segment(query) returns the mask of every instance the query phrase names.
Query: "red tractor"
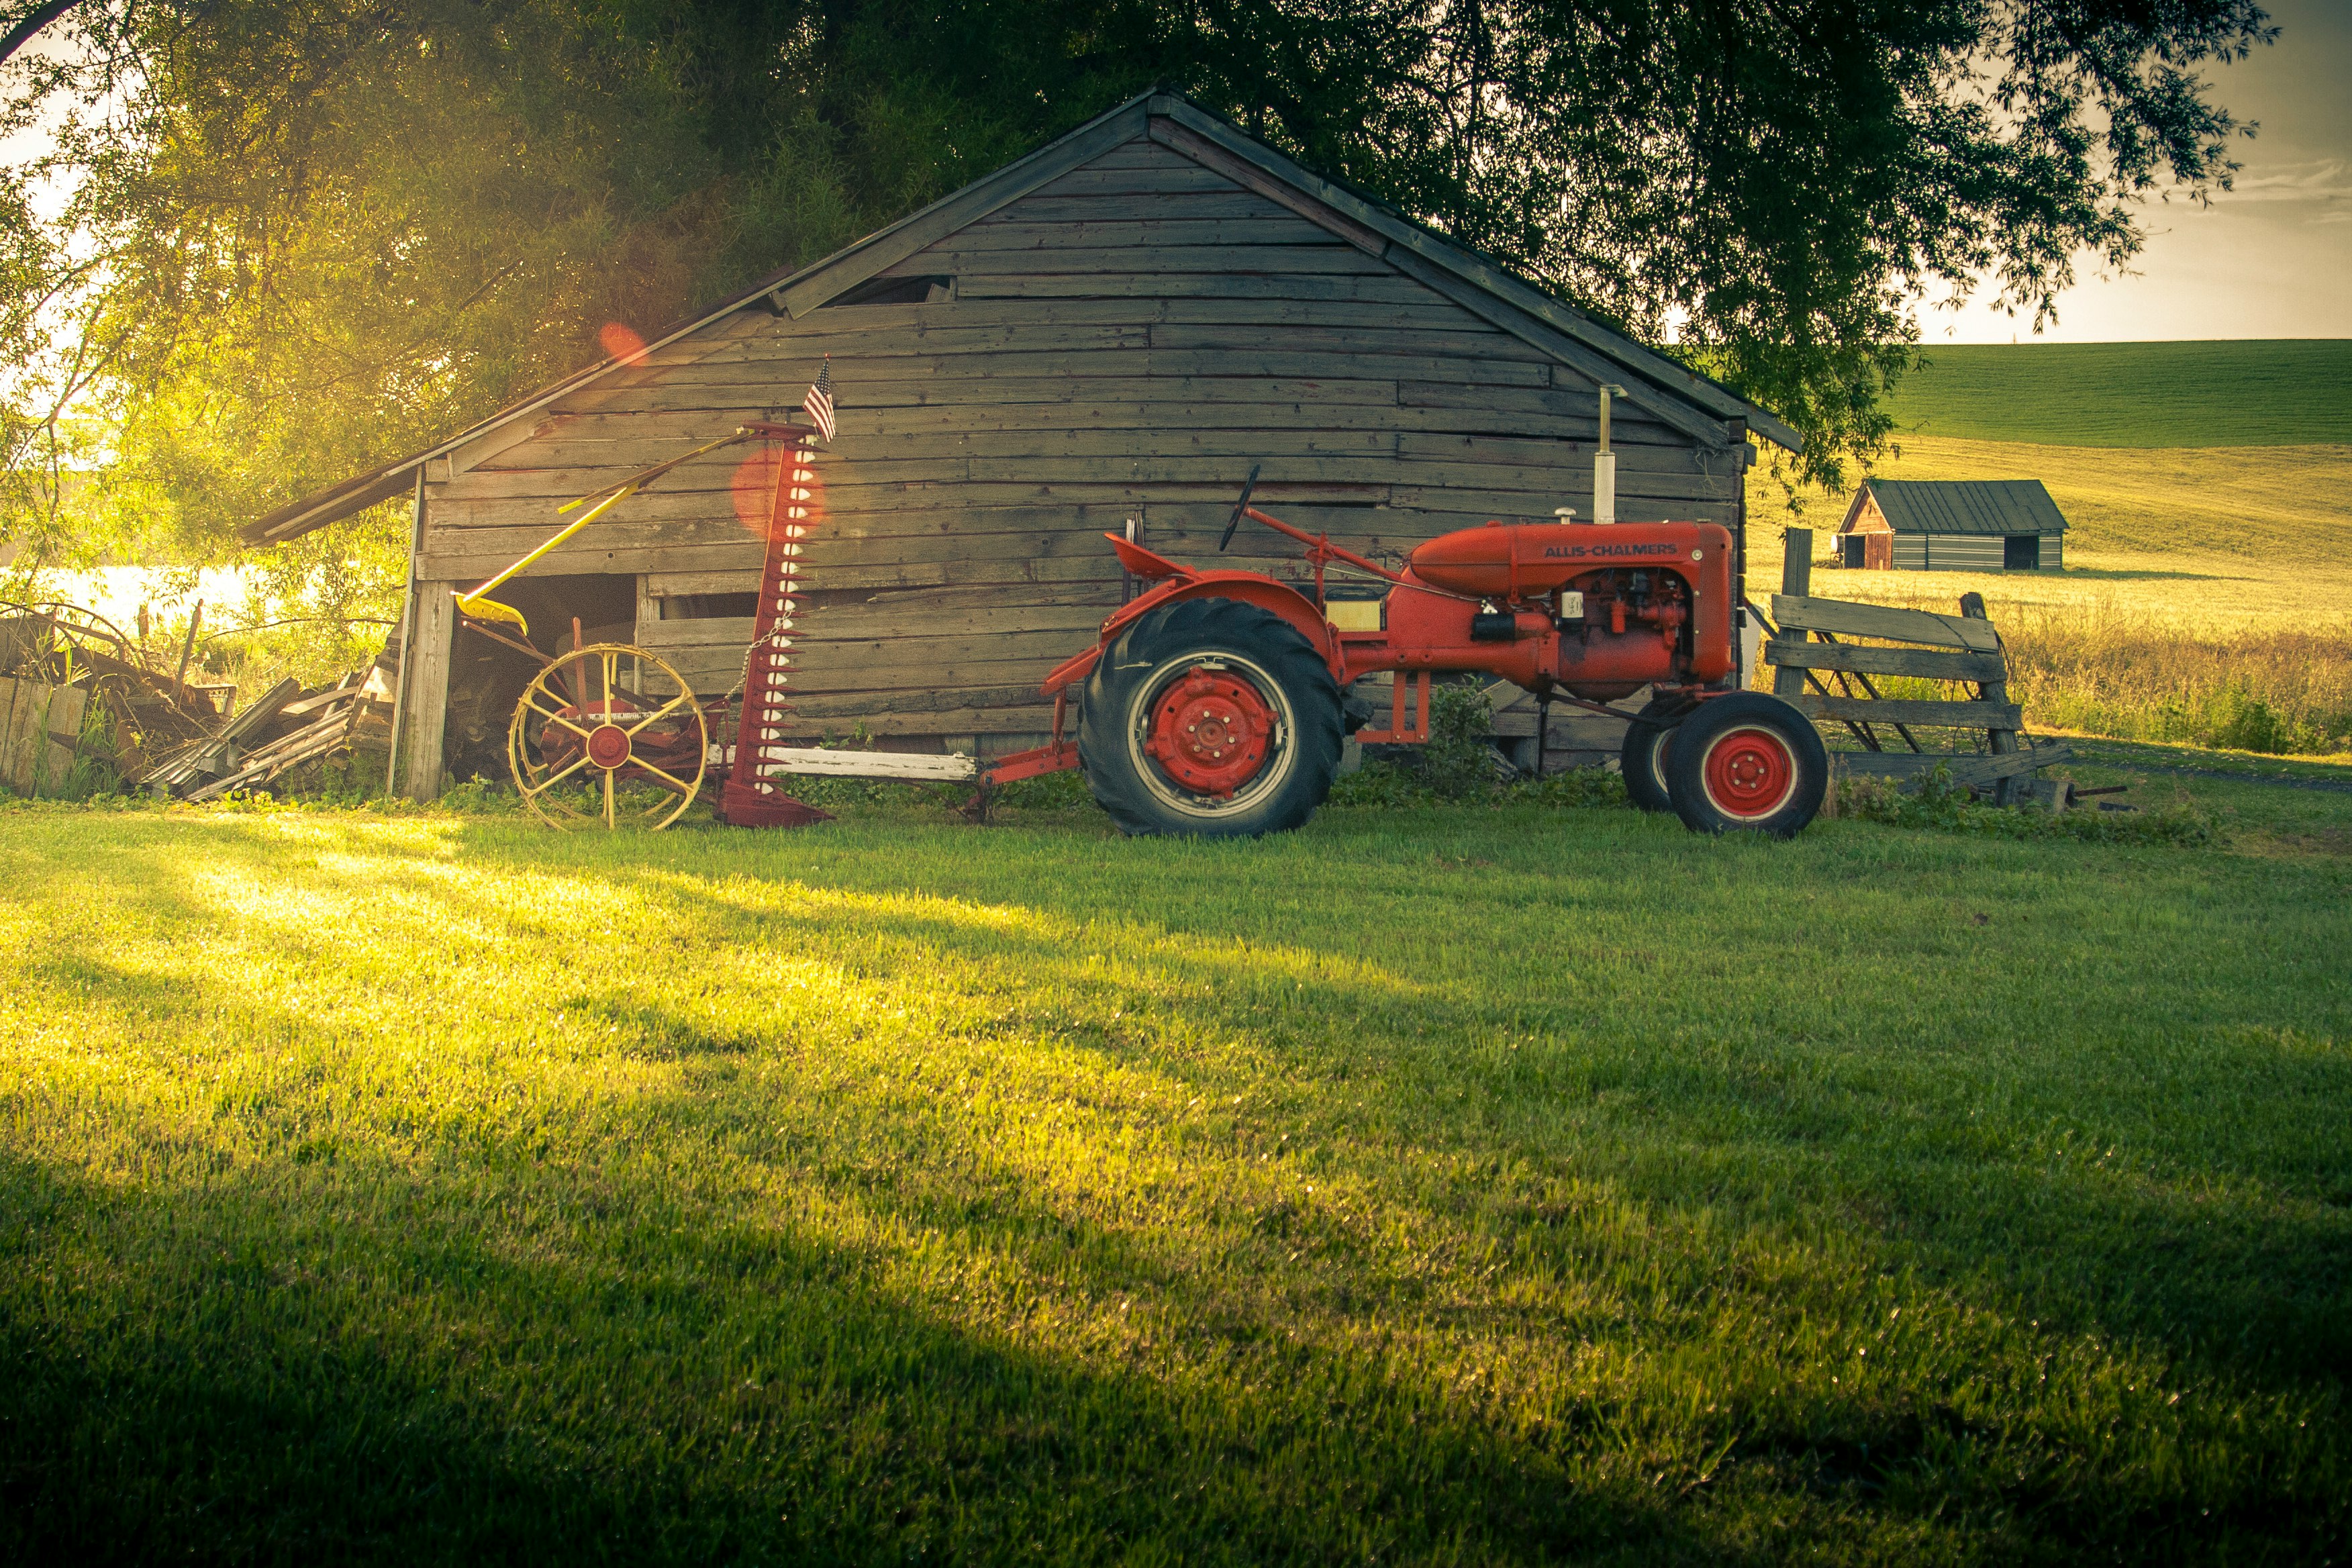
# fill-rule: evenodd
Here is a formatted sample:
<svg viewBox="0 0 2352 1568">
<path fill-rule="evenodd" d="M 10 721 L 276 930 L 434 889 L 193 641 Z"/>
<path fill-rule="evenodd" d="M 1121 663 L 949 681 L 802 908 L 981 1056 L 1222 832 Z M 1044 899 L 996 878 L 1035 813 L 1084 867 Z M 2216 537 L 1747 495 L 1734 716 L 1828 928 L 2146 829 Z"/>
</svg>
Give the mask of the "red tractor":
<svg viewBox="0 0 2352 1568">
<path fill-rule="evenodd" d="M 1246 837 L 1300 826 L 1329 793 L 1349 730 L 1369 743 L 1426 741 L 1432 675 L 1455 671 L 1507 679 L 1549 701 L 1591 708 L 1649 688 L 1654 697 L 1630 726 L 1622 758 L 1629 795 L 1644 810 L 1673 810 L 1695 831 L 1757 830 L 1787 837 L 1811 822 L 1824 795 L 1828 759 L 1812 722 L 1779 698 L 1735 689 L 1735 555 L 1729 531 L 1711 523 L 1501 525 L 1462 530 L 1423 542 L 1396 572 L 1253 508 L 1254 471 L 1223 533 L 1222 552 L 1244 517 L 1303 542 L 1315 570 L 1313 595 L 1259 573 L 1193 569 L 1111 535 L 1124 569 L 1153 585 L 1103 623 L 1097 645 L 1054 669 L 1044 690 L 1060 700 L 1083 681 L 1078 737 L 987 770 L 995 780 L 1082 765 L 1095 797 L 1127 833 Z M 1325 614 L 1325 570 L 1335 562 L 1388 584 L 1376 630 L 1340 630 Z M 1364 676 L 1392 672 L 1390 713 L 1351 716 L 1344 694 Z"/>
</svg>

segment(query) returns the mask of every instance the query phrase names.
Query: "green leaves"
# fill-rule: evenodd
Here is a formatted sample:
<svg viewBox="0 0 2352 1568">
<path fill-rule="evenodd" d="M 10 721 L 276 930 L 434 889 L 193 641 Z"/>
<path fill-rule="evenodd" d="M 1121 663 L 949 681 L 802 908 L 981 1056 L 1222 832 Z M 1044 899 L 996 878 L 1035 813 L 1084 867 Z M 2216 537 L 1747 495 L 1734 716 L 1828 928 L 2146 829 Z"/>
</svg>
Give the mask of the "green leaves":
<svg viewBox="0 0 2352 1568">
<path fill-rule="evenodd" d="M 1888 433 L 1883 394 L 1909 362 L 1917 309 L 1990 273 L 2001 299 L 2042 317 L 2085 250 L 2113 264 L 2138 247 L 2132 199 L 2157 187 L 2227 188 L 2232 117 L 2210 102 L 2192 68 L 2273 36 L 2252 0 L 2181 0 L 2159 8 L 2078 0 L 1990 8 L 1973 0 L 1898 0 L 1863 11 L 1828 0 L 1519 0 L 1441 8 L 1419 0 L 1216 0 L 1182 7 L 1127 0 L 638 5 L 628 0 L 252 0 L 230 6 L 77 5 L 0 77 L 0 121 L 47 129 L 49 152 L 16 168 L 0 209 L 0 458 L 9 485 L 0 530 L 23 537 L 39 525 L 42 470 L 89 469 L 101 481 L 77 503 L 78 544 L 208 553 L 259 512 L 454 430 L 594 358 L 608 322 L 646 332 L 748 279 L 813 258 L 995 167 L 1157 80 L 1179 87 L 1292 153 L 1481 249 L 1782 415 L 1809 439 L 1801 476 L 1836 483 Z"/>
</svg>

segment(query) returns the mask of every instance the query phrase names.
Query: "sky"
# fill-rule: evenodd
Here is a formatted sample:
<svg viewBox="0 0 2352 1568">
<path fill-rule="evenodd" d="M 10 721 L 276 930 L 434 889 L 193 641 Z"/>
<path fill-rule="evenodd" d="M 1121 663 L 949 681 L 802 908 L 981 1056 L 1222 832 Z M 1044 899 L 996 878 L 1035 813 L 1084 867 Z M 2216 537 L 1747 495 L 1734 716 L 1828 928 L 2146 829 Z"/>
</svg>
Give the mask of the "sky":
<svg viewBox="0 0 2352 1568">
<path fill-rule="evenodd" d="M 1932 308 L 1921 317 L 1922 337 L 1930 343 L 2074 342 L 2207 339 L 2352 337 L 2352 0 L 2263 0 L 2282 37 L 2245 61 L 2207 68 L 2218 100 L 2241 121 L 2259 122 L 2257 137 L 2234 141 L 2234 154 L 2243 166 L 2232 191 L 2217 193 L 2209 209 L 2178 199 L 2142 207 L 2147 244 L 2126 276 L 2098 275 L 2078 260 L 2078 283 L 2058 300 L 2059 321 L 2035 339 L 2029 316 L 2011 318 L 1976 300 L 1957 312 Z"/>
</svg>

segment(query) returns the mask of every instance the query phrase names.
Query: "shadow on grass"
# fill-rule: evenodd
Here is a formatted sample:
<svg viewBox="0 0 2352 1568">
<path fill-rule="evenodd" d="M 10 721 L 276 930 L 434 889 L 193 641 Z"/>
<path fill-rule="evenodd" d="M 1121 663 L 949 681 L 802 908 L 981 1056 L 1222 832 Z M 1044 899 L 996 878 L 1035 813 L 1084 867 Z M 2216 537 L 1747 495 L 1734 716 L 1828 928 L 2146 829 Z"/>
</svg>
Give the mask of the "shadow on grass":
<svg viewBox="0 0 2352 1568">
<path fill-rule="evenodd" d="M 12 1254 L 53 1272 L 69 1257 L 117 1276 L 121 1311 L 105 1320 L 16 1292 L 7 1331 L 29 1374 L 8 1394 L 11 1514 L 97 1528 L 102 1510 L 138 1497 L 123 1555 L 218 1538 L 221 1555 L 330 1555 L 399 1542 L 401 1554 L 877 1560 L 913 1550 L 1007 1558 L 1043 1540 L 1066 1561 L 1564 1554 L 1615 1542 L 1656 1557 L 1729 1551 L 1705 1492 L 1672 1498 L 1626 1474 L 1659 1441 L 1661 1416 L 1564 1388 L 1544 1428 L 1448 1384 L 1446 1336 L 1532 1352 L 1590 1337 L 1664 1359 L 1708 1339 L 1722 1306 L 1761 1332 L 1809 1312 L 1857 1321 L 1878 1304 L 1866 1281 L 1920 1267 L 1964 1304 L 2145 1340 L 2246 1385 L 2310 1394 L 2342 1379 L 2347 1260 L 2340 1215 L 2231 1198 L 2231 1188 L 2280 1174 L 2275 1153 L 2216 1146 L 2158 1182 L 2115 1180 L 2065 1143 L 1990 1134 L 1947 1104 L 1889 1126 L 1885 1063 L 1855 1064 L 1839 1030 L 1790 1046 L 1772 1038 L 1797 1001 L 1767 989 L 1694 1026 L 1626 1026 L 1661 962 L 1544 996 L 1466 997 L 1452 973 L 1369 963 L 1344 921 L 1260 910 L 1241 946 L 1212 893 L 1255 863 L 1242 856 L 1135 857 L 978 833 L 928 898 L 906 893 L 903 865 L 848 837 L 589 847 L 468 831 L 455 842 L 461 864 L 551 879 L 550 903 L 519 910 L 453 876 L 445 851 L 376 844 L 367 866 L 303 879 L 380 916 L 373 944 L 393 951 L 468 927 L 514 943 L 579 942 L 604 885 L 697 952 L 819 965 L 860 1008 L 928 973 L 944 996 L 934 1048 L 970 1070 L 1028 1038 L 1199 1096 L 1242 1089 L 1259 1105 L 1189 1150 L 1203 1181 L 1139 1210 L 1073 1200 L 910 1063 L 898 1081 L 821 1071 L 860 1023 L 800 1043 L 712 1023 L 625 965 L 583 965 L 554 1004 L 582 1007 L 684 1077 L 550 1147 L 443 1143 L 404 1162 L 349 1142 L 305 1161 L 293 1139 L 231 1180 L 138 1195 L 79 1184 L 55 1165 L 10 1172 L 0 1207 L 29 1216 Z M 1984 1430 L 1916 1386 L 1750 1406 L 1685 1425 L 1736 1458 L 1719 1489 L 1902 1514 L 2032 1511 L 2044 1541 L 2125 1541 L 2169 1515 L 2162 1487 L 2105 1496 L 2096 1470 L 1990 1487 L 1991 1459 L 2074 1442 L 2055 1429 Z M 2157 994 L 2138 1015 L 2082 1022 L 2103 1044 L 2085 1059 L 1993 1063 L 2030 1103 L 2097 1070 L 2112 1113 L 2146 1113 L 2145 1096 L 2238 1085 L 2340 1110 L 2352 1085 L 2340 1054 L 2290 1060 L 2259 1037 L 2219 1046 L 2163 1085 L 2126 1071 L 2124 1046 L 2173 1004 Z M 93 897 L 166 928 L 220 918 L 155 848 L 72 873 Z M 1280 1183 L 1279 1130 L 1339 1118 L 1310 1173 L 1456 1253 L 1436 1271 L 1401 1256 L 1378 1225 L 1305 1201 Z M 215 1005 L 236 977 L 195 991 L 77 951 L 37 972 L 92 1002 L 150 1014 Z M 1607 899 L 1570 883 L 1546 892 L 1495 875 L 1445 887 L 1463 939 Z M 997 1270 L 1045 1331 L 961 1321 L 908 1260 L 931 1256 Z M 1192 1338 L 1175 1363 L 1105 1332 L 1112 1298 L 1156 1305 Z M 2252 1481 L 2231 1493 L 2258 1535 L 2310 1529 L 2317 1503 Z M 1577 1312 L 1509 1290 L 1516 1279 L 1646 1280 L 1649 1303 L 1611 1286 Z M 261 826 L 214 826 L 205 848 L 260 877 L 286 847 Z M 348 936 L 271 925 L 268 944 L 312 967 L 351 964 Z M 1706 862 L 1679 839 L 1617 844 L 1628 882 Z M 763 891 L 822 861 L 815 896 L 763 903 Z M 1786 868 L 1832 895 L 1847 868 L 1791 855 Z M 789 1202 L 735 1173 L 739 1162 L 789 1174 Z M 2000 1015 L 1928 971 L 1965 1022 Z M 308 1022 L 247 997 L 267 1029 L 299 1035 Z M 1469 1262 L 1491 1243 L 1514 1261 L 1491 1285 Z M 742 887 L 709 879 L 715 852 L 751 876 Z M 1780 1274 L 1737 1261 L 1744 1247 L 1782 1255 Z M 1725 925 L 1727 947 L 1765 942 L 1767 928 Z M 1380 851 L 1416 866 L 1431 854 L 1418 840 Z M 1116 1117 L 1073 1131 L 1108 1148 Z M 1884 1500 L 1922 1470 L 1916 1507 Z M 1211 1045 L 1154 1032 L 1175 1016 Z M 1714 1473 L 1674 1458 L 1676 1488 Z M 46 1459 L 34 1435 L 73 1431 Z M 1121 1027 L 1139 994 L 1158 1011 Z M 1261 905 L 1318 892 L 1263 889 Z"/>
<path fill-rule="evenodd" d="M 1313 1563 L 1471 1554 L 1537 1557 L 1641 1545 L 1679 1558 L 1703 1538 L 1660 1500 L 1612 1499 L 1567 1486 L 1556 1457 L 1345 1350 L 1295 1343 L 1259 1347 L 1265 1381 L 1202 1388 L 1118 1366 L 1118 1354 L 1050 1359 L 950 1321 L 919 1300 L 875 1289 L 877 1258 L 774 1228 L 674 1209 L 675 1235 L 650 1229 L 664 1194 L 624 1192 L 609 1215 L 583 1220 L 555 1178 L 499 1191 L 343 1161 L 329 1183 L 267 1167 L 199 1192 L 127 1194 L 16 1160 L 0 1166 L 0 1206 L 14 1217 L 0 1254 L 13 1268 L 82 1266 L 111 1276 L 108 1320 L 36 1310 L 17 1289 L 0 1328 L 12 1374 L 0 1401 L 0 1537 L 18 1562 L 320 1561 L 388 1553 L 398 1562 L 980 1561 Z M 485 1207 L 537 1201 L 557 1215 L 525 1235 L 482 1226 Z"/>
</svg>

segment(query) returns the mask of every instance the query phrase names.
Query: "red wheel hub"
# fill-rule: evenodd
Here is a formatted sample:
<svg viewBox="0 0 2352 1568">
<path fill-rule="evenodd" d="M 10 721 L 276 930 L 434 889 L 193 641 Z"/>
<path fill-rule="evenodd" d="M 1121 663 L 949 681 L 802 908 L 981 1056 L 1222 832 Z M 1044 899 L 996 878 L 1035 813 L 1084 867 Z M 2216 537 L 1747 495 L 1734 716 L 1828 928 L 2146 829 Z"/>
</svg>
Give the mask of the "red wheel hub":
<svg viewBox="0 0 2352 1568">
<path fill-rule="evenodd" d="M 1710 802 L 1727 816 L 1744 820 L 1762 819 L 1778 811 L 1795 792 L 1797 763 L 1785 739 L 1767 728 L 1745 727 L 1727 731 L 1710 744 L 1703 766 L 1703 780 Z"/>
<path fill-rule="evenodd" d="M 591 731 L 585 742 L 590 762 L 598 768 L 608 770 L 619 768 L 629 761 L 632 748 L 630 737 L 619 725 L 607 722 Z"/>
<path fill-rule="evenodd" d="M 1192 793 L 1227 797 L 1260 773 L 1270 752 L 1276 728 L 1275 716 L 1256 689 L 1244 679 L 1226 671 L 1196 668 L 1166 688 L 1155 705 L 1146 750 L 1175 782 Z"/>
</svg>

